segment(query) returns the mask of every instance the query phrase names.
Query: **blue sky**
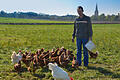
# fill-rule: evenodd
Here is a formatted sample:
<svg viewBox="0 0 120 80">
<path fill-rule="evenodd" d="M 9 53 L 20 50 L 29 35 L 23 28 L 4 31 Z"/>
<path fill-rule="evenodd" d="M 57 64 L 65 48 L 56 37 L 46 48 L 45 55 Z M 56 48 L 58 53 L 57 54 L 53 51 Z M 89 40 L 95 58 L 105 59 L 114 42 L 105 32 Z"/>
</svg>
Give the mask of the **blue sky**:
<svg viewBox="0 0 120 80">
<path fill-rule="evenodd" d="M 1 0 L 0 3 L 0 10 L 4 10 L 6 12 L 22 12 L 20 11 L 25 12 L 29 12 L 44 13 L 52 15 L 66 15 L 68 14 L 77 15 L 77 10 L 76 12 L 77 6 L 83 6 L 84 10 L 84 13 L 89 16 L 93 15 L 95 10 L 96 2 L 98 5 L 99 14 L 105 13 L 105 15 L 112 14 L 118 14 L 118 11 L 120 14 L 120 0 Z"/>
</svg>

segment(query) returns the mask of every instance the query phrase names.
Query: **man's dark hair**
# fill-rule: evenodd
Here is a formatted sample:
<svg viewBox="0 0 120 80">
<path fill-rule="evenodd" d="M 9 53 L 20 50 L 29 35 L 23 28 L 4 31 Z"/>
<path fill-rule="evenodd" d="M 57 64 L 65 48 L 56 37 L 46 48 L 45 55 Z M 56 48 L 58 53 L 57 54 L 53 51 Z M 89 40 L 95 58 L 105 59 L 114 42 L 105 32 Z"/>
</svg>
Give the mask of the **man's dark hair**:
<svg viewBox="0 0 120 80">
<path fill-rule="evenodd" d="M 78 9 L 81 9 L 83 13 L 83 11 L 84 11 L 82 6 L 78 6 Z"/>
</svg>

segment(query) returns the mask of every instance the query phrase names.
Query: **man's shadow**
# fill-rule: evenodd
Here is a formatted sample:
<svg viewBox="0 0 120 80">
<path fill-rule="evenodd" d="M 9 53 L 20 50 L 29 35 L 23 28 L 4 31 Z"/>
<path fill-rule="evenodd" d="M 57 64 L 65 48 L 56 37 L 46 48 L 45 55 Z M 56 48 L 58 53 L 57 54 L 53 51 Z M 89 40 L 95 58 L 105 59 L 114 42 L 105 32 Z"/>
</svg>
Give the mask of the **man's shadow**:
<svg viewBox="0 0 120 80">
<path fill-rule="evenodd" d="M 98 71 L 106 76 L 112 76 L 112 78 L 120 78 L 120 74 L 117 73 L 117 74 L 111 71 L 104 68 L 100 67 L 89 66 L 86 68 L 94 70 L 98 70 Z"/>
<path fill-rule="evenodd" d="M 72 68 L 72 66 L 73 65 L 69 64 L 65 67 L 64 67 L 67 71 L 68 72 L 72 73 L 77 70 L 82 71 L 84 70 L 78 67 L 80 66 Z"/>
</svg>

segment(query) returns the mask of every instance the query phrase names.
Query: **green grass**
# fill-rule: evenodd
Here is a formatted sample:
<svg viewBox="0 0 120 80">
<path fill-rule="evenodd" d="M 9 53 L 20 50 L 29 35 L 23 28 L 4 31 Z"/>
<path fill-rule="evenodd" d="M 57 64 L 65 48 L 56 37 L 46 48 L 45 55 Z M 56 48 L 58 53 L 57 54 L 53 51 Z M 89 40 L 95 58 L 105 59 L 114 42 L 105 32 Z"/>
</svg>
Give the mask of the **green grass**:
<svg viewBox="0 0 120 80">
<path fill-rule="evenodd" d="M 47 20 L 33 19 L 29 19 L 15 18 L 8 18 L 0 17 L 0 23 L 68 23 L 66 22 L 72 23 L 72 21 L 53 21 Z"/>
<path fill-rule="evenodd" d="M 28 72 L 25 68 L 23 64 L 22 66 L 24 67 L 25 71 L 20 74 L 22 75 L 19 75 L 14 71 L 13 64 L 11 64 L 10 56 L 11 56 L 13 50 L 18 51 L 19 49 L 24 50 L 30 50 L 33 52 L 40 48 L 45 48 L 45 50 L 51 50 L 52 48 L 56 48 L 64 46 L 66 48 L 70 50 L 74 51 L 74 56 L 76 53 L 76 43 L 72 43 L 71 41 L 73 29 L 73 25 L 0 25 L 0 79 L 3 80 L 52 80 L 52 77 L 50 72 L 47 68 L 43 69 L 41 68 L 36 71 L 36 75 L 33 75 Z M 97 59 L 90 59 L 89 67 L 87 68 L 83 66 L 80 66 L 79 69 L 74 69 L 69 66 L 72 64 L 69 64 L 67 68 L 63 68 L 64 70 L 68 72 L 69 76 L 73 77 L 74 79 L 75 80 L 119 80 L 120 78 L 120 24 L 94 24 L 93 26 L 93 30 L 94 34 L 93 37 L 93 41 L 96 45 L 96 49 L 92 51 L 94 51 L 98 50 L 100 54 L 99 55 Z"/>
</svg>

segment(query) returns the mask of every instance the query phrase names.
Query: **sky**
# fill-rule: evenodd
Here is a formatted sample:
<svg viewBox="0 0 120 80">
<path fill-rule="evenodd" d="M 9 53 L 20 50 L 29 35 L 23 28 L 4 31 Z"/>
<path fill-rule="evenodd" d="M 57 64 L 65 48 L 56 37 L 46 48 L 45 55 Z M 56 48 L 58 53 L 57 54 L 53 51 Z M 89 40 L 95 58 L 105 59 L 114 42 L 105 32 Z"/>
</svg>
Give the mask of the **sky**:
<svg viewBox="0 0 120 80">
<path fill-rule="evenodd" d="M 61 16 L 70 14 L 68 15 L 78 15 L 77 12 L 77 7 L 79 6 L 83 6 L 84 10 L 84 14 L 89 15 L 87 16 L 91 16 L 93 15 L 95 10 L 96 4 L 98 5 L 99 15 L 103 13 L 106 15 L 110 15 L 115 14 L 116 16 L 119 12 L 120 14 L 120 0 L 0 0 L 0 11 L 2 10 L 9 13 L 16 12 L 28 12 L 43 13 L 51 15 L 56 15 Z"/>
</svg>

